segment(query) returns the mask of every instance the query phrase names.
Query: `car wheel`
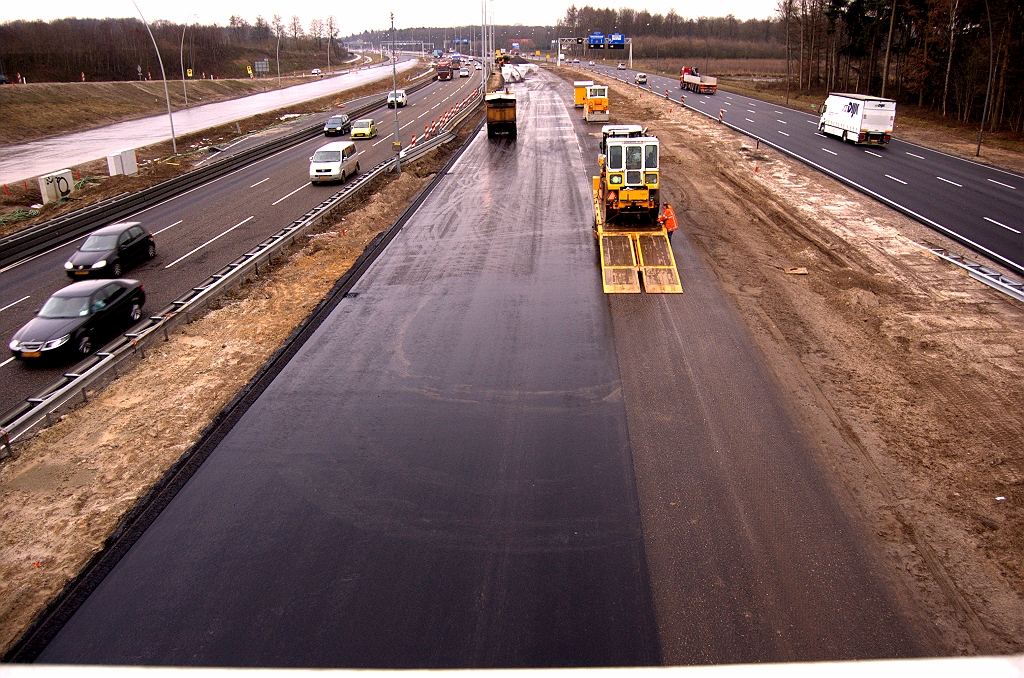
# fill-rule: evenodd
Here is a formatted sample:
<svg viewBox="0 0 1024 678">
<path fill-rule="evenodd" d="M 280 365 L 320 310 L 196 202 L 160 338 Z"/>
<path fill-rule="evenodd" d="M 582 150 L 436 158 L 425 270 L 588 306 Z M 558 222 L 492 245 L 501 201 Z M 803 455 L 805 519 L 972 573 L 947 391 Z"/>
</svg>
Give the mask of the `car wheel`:
<svg viewBox="0 0 1024 678">
<path fill-rule="evenodd" d="M 115 278 L 120 278 L 123 271 L 120 262 L 114 262 L 111 269 L 112 276 Z"/>
<path fill-rule="evenodd" d="M 77 351 L 82 356 L 88 356 L 92 351 L 92 346 L 90 337 L 87 334 L 80 337 L 77 344 Z"/>
<path fill-rule="evenodd" d="M 156 251 L 155 244 L 149 244 L 147 251 L 147 255 L 148 259 L 154 259 L 156 255 Z"/>
<path fill-rule="evenodd" d="M 142 314 L 142 309 L 141 304 L 137 302 L 133 302 L 129 311 L 129 316 L 132 322 L 137 322 L 141 320 Z"/>
</svg>

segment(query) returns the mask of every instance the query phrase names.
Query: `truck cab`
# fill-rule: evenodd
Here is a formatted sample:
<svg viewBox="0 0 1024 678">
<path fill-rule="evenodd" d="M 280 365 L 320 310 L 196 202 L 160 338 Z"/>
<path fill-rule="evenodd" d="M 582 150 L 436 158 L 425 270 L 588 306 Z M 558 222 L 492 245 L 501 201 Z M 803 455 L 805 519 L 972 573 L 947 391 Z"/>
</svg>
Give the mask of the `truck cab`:
<svg viewBox="0 0 1024 678">
<path fill-rule="evenodd" d="M 602 126 L 602 139 L 600 143 L 600 149 L 602 153 L 606 153 L 606 143 L 609 137 L 620 137 L 633 138 L 645 136 L 645 128 L 637 124 L 617 124 L 615 125 L 606 125 Z"/>
<path fill-rule="evenodd" d="M 660 144 L 656 137 L 609 136 L 604 142 L 605 152 L 602 157 L 604 166 L 602 174 L 605 216 L 605 223 L 612 224 L 621 216 L 633 215 L 645 218 L 653 224 L 658 215 L 660 204 L 659 196 L 660 182 Z"/>
</svg>

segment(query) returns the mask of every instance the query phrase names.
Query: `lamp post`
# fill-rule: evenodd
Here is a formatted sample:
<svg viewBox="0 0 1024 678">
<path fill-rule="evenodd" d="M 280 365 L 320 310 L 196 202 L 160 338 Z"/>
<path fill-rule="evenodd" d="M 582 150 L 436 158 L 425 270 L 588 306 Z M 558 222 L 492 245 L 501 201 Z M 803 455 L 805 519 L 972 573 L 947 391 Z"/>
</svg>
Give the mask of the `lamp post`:
<svg viewBox="0 0 1024 678">
<path fill-rule="evenodd" d="M 278 83 L 279 89 L 281 86 L 280 64 L 279 60 L 280 44 L 281 28 L 276 26 L 277 38 L 276 58 L 277 66 Z"/>
<path fill-rule="evenodd" d="M 187 92 L 185 76 L 185 70 L 183 62 L 183 43 L 189 19 L 194 15 L 198 20 L 198 16 L 191 12 L 186 18 L 185 24 L 183 27 L 180 50 L 180 61 L 183 85 L 184 99 L 185 107 L 188 108 Z"/>
<path fill-rule="evenodd" d="M 158 58 L 158 62 L 160 66 L 163 82 L 172 138 L 172 151 L 177 156 L 176 141 L 173 124 L 173 119 L 169 97 L 165 72 L 158 46 L 146 20 L 135 0 L 131 0 L 142 18 L 143 22 L 152 41 Z"/>
<path fill-rule="evenodd" d="M 400 174 L 401 170 L 400 162 L 401 148 L 399 120 L 399 109 L 397 95 L 397 84 L 396 61 L 394 26 L 394 17 L 393 12 L 390 14 L 391 22 L 391 56 L 393 75 L 393 93 L 395 112 L 395 127 L 393 147 L 396 154 L 396 172 Z"/>
<path fill-rule="evenodd" d="M 989 25 L 990 61 L 989 75 L 987 84 L 985 102 L 983 108 L 983 112 L 979 134 L 978 144 L 976 153 L 976 157 L 980 157 L 980 153 L 983 137 L 984 128 L 989 107 L 989 102 L 992 86 L 994 58 L 994 48 L 991 17 L 990 13 L 988 0 L 985 0 L 985 7 Z"/>
</svg>

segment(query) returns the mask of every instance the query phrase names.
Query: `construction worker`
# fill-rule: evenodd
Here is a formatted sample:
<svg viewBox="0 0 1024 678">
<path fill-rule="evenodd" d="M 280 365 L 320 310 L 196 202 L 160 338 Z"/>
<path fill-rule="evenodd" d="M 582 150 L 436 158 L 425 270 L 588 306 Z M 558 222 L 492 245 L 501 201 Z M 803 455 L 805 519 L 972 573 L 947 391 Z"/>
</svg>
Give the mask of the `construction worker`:
<svg viewBox="0 0 1024 678">
<path fill-rule="evenodd" d="M 665 226 L 670 242 L 673 234 L 678 228 L 678 223 L 671 204 L 665 203 L 662 211 L 662 215 L 658 217 L 658 222 Z"/>
</svg>

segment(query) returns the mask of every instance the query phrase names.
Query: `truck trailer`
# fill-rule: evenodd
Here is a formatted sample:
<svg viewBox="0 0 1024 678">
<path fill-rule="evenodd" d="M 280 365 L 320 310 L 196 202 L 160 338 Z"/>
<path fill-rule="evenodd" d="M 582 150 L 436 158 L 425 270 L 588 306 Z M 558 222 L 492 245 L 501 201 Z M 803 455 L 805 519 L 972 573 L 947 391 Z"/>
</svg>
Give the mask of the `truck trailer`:
<svg viewBox="0 0 1024 678">
<path fill-rule="evenodd" d="M 824 134 L 831 135 L 856 144 L 886 144 L 890 141 L 894 126 L 896 104 L 894 100 L 859 94 L 831 93 L 820 108 L 819 131 Z"/>
<path fill-rule="evenodd" d="M 683 67 L 680 76 L 680 88 L 686 90 L 704 94 L 714 94 L 717 89 L 717 78 L 709 76 L 700 75 L 696 68 L 687 67 Z"/>
</svg>

